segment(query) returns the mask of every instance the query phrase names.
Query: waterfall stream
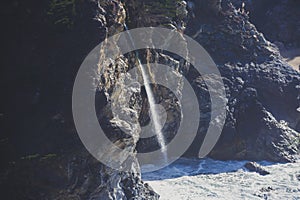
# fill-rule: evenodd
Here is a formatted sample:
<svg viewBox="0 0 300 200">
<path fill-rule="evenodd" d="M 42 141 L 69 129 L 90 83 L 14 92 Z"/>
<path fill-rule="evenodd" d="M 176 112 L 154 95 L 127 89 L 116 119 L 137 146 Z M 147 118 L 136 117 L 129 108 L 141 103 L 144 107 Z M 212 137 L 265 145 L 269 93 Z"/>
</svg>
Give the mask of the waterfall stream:
<svg viewBox="0 0 300 200">
<path fill-rule="evenodd" d="M 139 58 L 139 55 L 137 51 L 135 51 L 138 67 L 140 69 L 144 84 L 149 104 L 150 110 L 150 115 L 154 128 L 155 133 L 163 155 L 164 160 L 165 164 L 168 160 L 167 155 L 167 148 L 166 148 L 164 136 L 162 132 L 162 128 L 163 128 L 160 122 L 158 113 L 157 112 L 157 107 L 153 93 L 151 89 L 149 78 L 144 67 L 141 62 Z M 135 44 L 130 32 L 126 32 L 129 34 L 127 34 L 131 43 L 135 50 Z M 126 24 L 124 24 L 126 31 L 128 31 L 128 28 Z"/>
</svg>

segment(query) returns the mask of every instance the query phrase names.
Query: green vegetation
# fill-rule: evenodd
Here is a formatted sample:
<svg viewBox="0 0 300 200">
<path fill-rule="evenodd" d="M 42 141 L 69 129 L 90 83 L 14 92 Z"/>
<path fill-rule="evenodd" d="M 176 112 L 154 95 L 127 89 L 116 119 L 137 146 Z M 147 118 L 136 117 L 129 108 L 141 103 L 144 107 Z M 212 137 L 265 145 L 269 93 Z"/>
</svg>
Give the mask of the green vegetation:
<svg viewBox="0 0 300 200">
<path fill-rule="evenodd" d="M 39 158 L 41 159 L 39 160 L 45 160 L 50 159 L 58 156 L 55 154 L 49 154 L 42 156 L 39 154 L 31 154 L 33 155 L 28 155 L 20 158 L 23 160 L 33 160 Z"/>
<path fill-rule="evenodd" d="M 30 155 L 22 157 L 20 158 L 23 160 L 32 160 L 37 158 L 41 155 L 37 154 L 32 154 L 34 155 Z"/>
<path fill-rule="evenodd" d="M 160 14 L 164 13 L 164 15 L 165 15 L 172 18 L 176 16 L 176 6 L 179 1 L 180 3 L 180 0 L 165 0 L 163 1 L 159 1 L 147 2 L 145 5 L 145 11 L 150 13 L 153 14 Z"/>
<path fill-rule="evenodd" d="M 45 160 L 57 157 L 57 155 L 55 154 L 48 154 L 44 156 L 39 160 Z"/>
<path fill-rule="evenodd" d="M 71 28 L 74 24 L 74 18 L 76 15 L 76 0 L 50 0 L 49 8 L 47 14 L 49 16 L 51 21 L 56 25 L 63 25 L 68 27 L 66 28 Z"/>
</svg>

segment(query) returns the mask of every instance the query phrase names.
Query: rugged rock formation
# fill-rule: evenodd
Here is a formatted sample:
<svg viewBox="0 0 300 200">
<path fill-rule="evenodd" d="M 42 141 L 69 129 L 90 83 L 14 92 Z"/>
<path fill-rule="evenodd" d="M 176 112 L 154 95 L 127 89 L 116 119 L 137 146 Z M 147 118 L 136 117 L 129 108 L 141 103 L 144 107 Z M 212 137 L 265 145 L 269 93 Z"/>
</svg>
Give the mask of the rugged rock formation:
<svg viewBox="0 0 300 200">
<path fill-rule="evenodd" d="M 257 163 L 253 162 L 249 162 L 245 164 L 244 167 L 251 172 L 255 172 L 259 174 L 264 176 L 265 175 L 271 174 L 269 172 L 264 169 L 262 169 L 264 168 Z"/>
<path fill-rule="evenodd" d="M 81 149 L 77 152 L 65 153 L 62 155 L 51 154 L 42 156 L 40 155 L 35 155 L 24 157 L 16 162 L 10 163 L 8 169 L 5 174 L 1 174 L 0 182 L 1 186 L 1 194 L 3 198 L 16 199 L 50 199 L 61 200 L 68 199 L 72 200 L 79 199 L 91 199 L 95 200 L 110 199 L 158 199 L 159 195 L 155 193 L 151 187 L 140 180 L 139 176 L 133 174 L 118 172 L 108 168 L 89 155 L 87 151 Z"/>
<path fill-rule="evenodd" d="M 189 19 L 187 25 L 186 32 L 192 36 L 209 52 L 219 67 L 226 88 L 228 103 L 226 124 L 219 142 L 210 154 L 211 157 L 219 159 L 235 159 L 268 160 L 281 162 L 294 161 L 299 153 L 299 113 L 297 109 L 299 105 L 299 73 L 295 71 L 283 61 L 276 46 L 265 39 L 262 33 L 258 32 L 254 25 L 249 22 L 249 17 L 245 11 L 235 9 L 230 2 L 224 1 L 222 10 L 207 13 L 205 9 L 206 2 L 193 2 L 195 12 L 178 19 L 179 15 L 172 16 L 168 13 L 156 16 L 156 12 L 161 12 L 166 8 L 160 7 L 149 11 L 149 7 L 156 8 L 157 4 L 153 3 L 128 1 L 126 6 L 129 11 L 136 7 L 141 7 L 145 12 L 131 14 L 136 16 L 128 21 L 129 26 L 135 27 L 155 25 L 163 25 L 159 21 L 163 18 L 166 26 L 184 30 L 181 25 L 186 23 L 184 19 Z M 196 77 L 188 71 L 188 66 L 181 65 L 179 68 L 187 78 L 194 80 L 194 87 L 201 102 L 200 108 L 202 113 L 198 135 L 190 149 L 186 152 L 186 156 L 197 156 L 204 135 L 210 119 L 210 103 L 207 99 L 208 91 L 201 77 Z M 144 151 L 153 149 L 157 142 L 152 137 L 152 140 L 139 141 L 138 150 Z M 179 65 L 169 61 L 170 57 L 161 53 L 153 51 L 154 57 L 165 57 L 168 64 Z M 147 121 L 147 109 L 142 111 L 140 119 Z M 104 86 L 109 83 L 109 87 L 113 87 L 113 79 L 105 79 Z M 165 133 L 166 138 L 172 139 L 172 133 Z M 176 129 L 178 123 L 172 124 L 171 128 Z M 119 75 L 111 76 L 109 74 L 105 77 L 115 77 Z M 109 73 L 122 70 L 111 70 Z M 114 96 L 108 93 L 108 98 Z M 114 66 L 122 66 L 118 64 Z M 122 69 L 126 68 L 126 64 Z"/>
<path fill-rule="evenodd" d="M 226 0 L 221 3 L 217 0 L 212 4 L 208 1 L 166 1 L 126 0 L 122 3 L 115 0 L 100 0 L 89 4 L 88 9 L 91 15 L 86 15 L 85 10 L 80 18 L 74 17 L 72 12 L 67 12 L 67 18 L 59 19 L 53 18 L 55 24 L 66 23 L 71 27 L 73 18 L 79 22 L 71 32 L 76 32 L 76 42 L 83 38 L 91 42 L 87 46 L 76 45 L 73 49 L 73 38 L 67 40 L 69 31 L 58 29 L 63 33 L 51 32 L 58 34 L 47 40 L 47 49 L 53 49 L 55 45 L 50 42 L 58 38 L 72 47 L 65 51 L 71 51 L 77 48 L 86 50 L 76 55 L 61 56 L 63 52 L 50 51 L 54 59 L 50 59 L 41 79 L 34 74 L 27 74 L 26 68 L 21 70 L 18 77 L 22 77 L 24 71 L 30 81 L 23 81 L 29 85 L 26 89 L 22 81 L 14 83 L 12 91 L 17 91 L 15 96 L 24 99 L 24 106 L 17 106 L 12 114 L 6 111 L 0 119 L 10 125 L 28 118 L 21 127 L 14 127 L 14 133 L 6 139 L 1 141 L 1 148 L 11 149 L 14 142 L 20 144 L 19 136 L 30 143 L 30 150 L 26 154 L 38 151 L 42 154 L 59 149 L 60 155 L 45 159 L 44 156 L 10 163 L 1 174 L 1 187 L 6 189 L 5 197 L 18 199 L 22 198 L 77 199 L 158 199 L 159 195 L 141 181 L 139 169 L 135 156 L 136 151 L 150 151 L 158 147 L 156 139 L 138 140 L 139 127 L 125 126 L 127 122 L 114 118 L 109 109 L 112 104 L 122 105 L 125 113 L 131 115 L 143 125 L 149 122 L 148 107 L 143 87 L 129 88 L 119 85 L 119 91 L 114 91 L 116 79 L 132 68 L 136 60 L 133 54 L 123 55 L 110 66 L 100 65 L 99 70 L 104 71 L 103 77 L 97 77 L 100 81 L 96 100 L 97 104 L 98 116 L 111 141 L 130 150 L 130 154 L 124 156 L 130 160 L 129 172 L 121 172 L 109 168 L 89 157 L 78 141 L 71 116 L 70 99 L 73 81 L 77 70 L 74 64 L 78 65 L 91 48 L 104 38 L 124 30 L 124 21 L 131 28 L 150 26 L 162 26 L 183 31 L 195 39 L 210 53 L 221 72 L 226 89 L 228 102 L 226 123 L 219 142 L 209 156 L 213 158 L 222 159 L 270 160 L 279 162 L 294 161 L 299 152 L 300 144 L 300 118 L 297 109 L 299 105 L 300 75 L 283 61 L 276 46 L 266 40 L 250 21 L 246 11 L 236 9 Z M 142 50 L 140 53 L 142 62 L 155 61 L 169 65 L 192 81 L 200 102 L 201 118 L 198 134 L 190 149 L 186 152 L 185 156 L 197 156 L 211 116 L 209 95 L 203 79 L 189 71 L 189 65 L 180 58 L 160 51 L 150 51 Z M 170 97 L 168 90 L 154 86 L 154 93 L 170 98 L 172 103 L 163 106 L 172 108 L 166 122 L 165 138 L 171 140 L 179 123 L 178 102 Z M 128 90 L 133 90 L 137 92 L 128 103 L 123 95 Z M 24 54 L 23 61 L 14 61 L 16 65 L 23 66 L 27 61 L 27 51 L 19 51 Z M 82 16 L 96 16 L 97 20 L 85 21 L 80 20 Z M 120 124 L 129 129 L 130 135 L 124 135 L 120 129 Z M 68 65 L 66 69 L 62 67 L 53 71 L 51 61 L 60 66 Z M 21 152 L 25 149 L 15 145 L 13 151 Z M 37 47 L 33 46 L 32 49 L 42 49 L 42 39 Z M 25 138 L 19 133 L 24 131 L 30 132 Z M 40 68 L 32 67 L 29 71 L 39 72 Z M 9 107 L 14 107 L 18 99 L 9 103 Z M 36 61 L 35 66 L 41 66 L 44 60 Z M 25 139 L 29 137 L 39 138 L 33 142 Z M 29 127 L 37 124 L 41 127 L 36 129 Z M 58 6 L 54 1 L 52 12 Z M 86 27 L 92 28 L 85 30 L 77 27 Z M 55 78 L 62 82 L 54 83 Z M 19 91 L 25 88 L 25 94 Z M 38 26 L 44 22 L 36 22 Z M 32 81 L 29 77 L 36 77 Z M 180 93 L 180 84 L 177 89 Z M 44 111 L 49 114 L 44 116 Z M 17 158 L 21 153 L 16 153 Z M 97 15 L 91 11 L 97 11 Z M 57 100 L 56 96 L 62 97 Z M 31 176 L 27 176 L 28 171 Z"/>
<path fill-rule="evenodd" d="M 139 167 L 132 155 L 128 155 L 128 159 L 134 159 L 127 166 L 127 172 L 122 172 L 108 167 L 100 163 L 94 159 L 85 151 L 83 146 L 78 145 L 78 140 L 73 141 L 77 134 L 70 127 L 68 120 L 72 116 L 66 117 L 67 111 L 58 109 L 56 104 L 48 105 L 48 108 L 62 112 L 55 115 L 50 120 L 56 123 L 51 126 L 63 126 L 64 131 L 73 132 L 72 138 L 65 138 L 60 136 L 55 139 L 63 139 L 65 144 L 57 153 L 44 156 L 35 155 L 24 157 L 24 159 L 7 163 L 3 163 L 5 168 L 1 172 L 1 178 L 0 183 L 5 192 L 2 196 L 8 199 L 78 199 L 91 199 L 96 200 L 101 199 L 158 199 L 159 195 L 152 190 L 150 186 L 141 181 Z M 96 46 L 100 40 L 124 30 L 125 11 L 123 5 L 117 1 L 100 1 L 98 2 L 79 2 L 77 6 L 82 6 L 87 9 L 81 14 L 87 18 L 82 22 L 80 18 L 73 21 L 83 23 L 83 27 L 95 27 L 94 33 L 96 33 L 97 40 L 91 42 Z M 47 90 L 43 87 L 42 94 L 42 101 L 39 92 L 34 102 L 27 109 L 34 108 L 41 104 L 45 106 L 43 99 L 47 97 L 45 93 Z M 66 2 L 56 5 L 54 1 L 53 4 L 59 7 L 52 12 L 64 12 L 59 14 L 68 14 L 69 9 L 68 5 L 72 5 L 73 2 Z M 41 141 L 43 147 L 40 148 L 36 147 L 34 151 L 38 151 L 42 154 L 46 151 L 54 151 L 57 144 L 49 144 L 50 149 L 45 148 L 45 138 Z M 72 90 L 72 80 L 62 84 L 67 92 L 64 98 L 69 98 Z M 71 28 L 73 19 L 69 16 L 60 16 L 67 18 L 59 19 L 54 19 L 56 23 L 60 25 L 61 20 L 68 21 Z M 74 37 L 76 41 L 82 40 L 82 35 L 87 34 L 83 31 Z M 18 137 L 18 132 L 9 137 L 9 141 L 4 140 L 0 143 L 7 142 L 10 146 L 14 135 Z M 41 117 L 40 122 L 49 125 L 49 119 Z M 29 115 L 27 119 L 34 122 L 36 118 Z M 132 147 L 132 154 L 136 141 L 133 143 L 127 145 Z M 62 79 L 64 73 L 57 76 L 58 79 Z M 22 151 L 22 148 L 18 147 L 17 151 Z M 44 87 L 50 87 L 46 83 Z M 83 22 L 93 22 L 92 24 Z M 69 139 L 70 143 L 65 142 Z M 45 82 L 51 85 L 51 82 Z M 79 28 L 76 23 L 75 27 Z M 86 12 L 90 12 L 85 16 Z M 57 55 L 53 56 L 57 59 Z M 138 134 L 132 130 L 134 134 Z M 46 134 L 48 138 L 50 134 Z"/>
<path fill-rule="evenodd" d="M 264 33 L 266 38 L 272 42 L 278 42 L 283 44 L 287 47 L 299 47 L 299 43 L 300 25 L 299 19 L 300 15 L 298 11 L 299 5 L 300 7 L 300 2 L 296 0 L 249 0 L 243 1 L 239 0 L 232 0 L 231 2 L 238 8 L 242 9 L 242 5 L 244 1 L 244 5 L 245 12 L 249 12 L 250 20 L 256 26 L 258 30 Z"/>
<path fill-rule="evenodd" d="M 283 161 L 293 161 L 292 155 L 297 155 L 299 150 L 299 112 L 296 111 L 299 106 L 299 73 L 295 71 L 283 61 L 276 46 L 266 40 L 262 34 L 257 31 L 254 25 L 249 22 L 249 18 L 245 12 L 237 10 L 229 4 L 224 4 L 221 17 L 217 20 L 203 16 L 198 8 L 200 14 L 196 15 L 195 20 L 191 20 L 187 30 L 210 54 L 219 67 L 223 77 L 229 101 L 228 106 L 227 121 L 220 140 L 210 155 L 215 158 L 222 159 L 245 159 Z M 206 91 L 200 85 L 199 90 Z"/>
</svg>

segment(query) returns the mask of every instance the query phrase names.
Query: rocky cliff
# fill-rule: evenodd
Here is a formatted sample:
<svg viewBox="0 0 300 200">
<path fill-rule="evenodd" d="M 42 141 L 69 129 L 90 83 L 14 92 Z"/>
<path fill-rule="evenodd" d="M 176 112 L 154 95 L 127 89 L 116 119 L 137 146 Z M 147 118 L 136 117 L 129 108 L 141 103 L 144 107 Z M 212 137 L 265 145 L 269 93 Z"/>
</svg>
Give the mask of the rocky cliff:
<svg viewBox="0 0 300 200">
<path fill-rule="evenodd" d="M 122 56 L 108 66 L 99 64 L 99 69 L 103 73 L 97 86 L 96 107 L 99 120 L 113 142 L 130 150 L 124 162 L 129 172 L 119 172 L 98 162 L 88 154 L 78 139 L 72 120 L 70 104 L 73 81 L 80 64 L 91 48 L 104 39 L 124 30 L 124 22 L 131 28 L 154 26 L 160 26 L 178 30 L 191 36 L 205 48 L 212 57 L 220 70 L 226 90 L 227 106 L 227 118 L 220 140 L 209 156 L 218 159 L 233 159 L 266 160 L 282 162 L 293 161 L 299 156 L 300 142 L 299 92 L 300 74 L 283 61 L 277 47 L 266 39 L 249 20 L 247 10 L 235 8 L 229 1 L 170 1 L 100 0 L 95 2 L 66 1 L 63 7 L 55 1 L 50 4 L 49 19 L 39 21 L 34 17 L 41 16 L 47 4 L 40 3 L 40 11 L 27 11 L 26 16 L 34 22 L 35 27 L 42 27 L 33 35 L 25 28 L 21 29 L 26 34 L 28 42 L 20 46 L 25 49 L 29 46 L 33 48 L 32 52 L 18 51 L 22 59 L 13 61 L 16 66 L 30 65 L 29 72 L 22 67 L 16 77 L 22 77 L 13 86 L 15 99 L 24 98 L 24 106 L 17 106 L 13 112 L 5 111 L 1 119 L 10 127 L 15 121 L 22 122 L 20 127 L 7 128 L 6 134 L 1 141 L 1 148 L 6 149 L 6 160 L 0 182 L 5 191 L 4 196 L 13 199 L 158 199 L 159 195 L 141 180 L 139 168 L 135 155 L 137 151 L 150 151 L 158 148 L 157 140 L 153 137 L 147 140 L 139 140 L 139 127 L 128 126 L 120 119 L 115 119 L 110 110 L 112 104 L 122 105 L 125 113 L 131 115 L 142 125 L 149 123 L 149 108 L 144 87 L 131 88 L 119 85 L 119 90 L 115 91 L 116 78 L 121 77 L 136 64 L 136 57 L 131 53 Z M 191 147 L 185 152 L 185 156 L 197 157 L 211 117 L 209 93 L 201 76 L 196 76 L 189 71 L 189 65 L 181 58 L 156 50 L 140 50 L 141 62 L 156 61 L 170 66 L 191 81 L 199 99 L 201 116 L 199 130 Z M 153 87 L 157 95 L 171 99 L 165 106 L 171 114 L 167 117 L 165 137 L 171 141 L 179 124 L 180 106 L 165 88 Z M 15 7 L 20 10 L 27 5 L 8 5 L 10 12 L 6 15 L 11 16 Z M 129 102 L 124 94 L 129 90 L 133 90 L 135 94 Z M 132 134 L 124 135 L 120 129 L 122 125 Z M 8 103 L 10 109 L 20 101 L 13 100 Z M 63 14 L 62 18 L 53 17 L 56 12 Z M 22 20 L 19 14 L 18 23 L 28 25 Z M 29 53 L 38 59 L 28 60 Z M 11 70 L 7 70 L 12 78 L 16 75 Z M 42 155 L 25 156 L 36 152 Z M 288 39 L 299 43 L 296 38 L 292 37 Z M 19 47 L 19 43 L 13 44 L 13 48 Z M 40 67 L 46 62 L 45 69 Z M 181 88 L 179 83 L 177 90 Z"/>
<path fill-rule="evenodd" d="M 189 32 L 211 55 L 218 66 L 223 76 L 229 103 L 228 102 L 227 121 L 219 143 L 211 153 L 211 157 L 222 159 L 261 159 L 277 161 L 293 161 L 293 155 L 297 155 L 299 151 L 299 113 L 297 109 L 299 106 L 299 73 L 292 69 L 287 63 L 283 62 L 277 47 L 273 44 L 266 40 L 263 34 L 257 31 L 254 25 L 250 22 L 246 11 L 242 9 L 237 10 L 230 4 L 223 3 L 223 8 L 219 15 L 214 18 L 206 18 L 202 11 L 195 19 L 190 21 L 191 25 Z M 197 11 L 202 10 L 199 7 Z"/>
</svg>

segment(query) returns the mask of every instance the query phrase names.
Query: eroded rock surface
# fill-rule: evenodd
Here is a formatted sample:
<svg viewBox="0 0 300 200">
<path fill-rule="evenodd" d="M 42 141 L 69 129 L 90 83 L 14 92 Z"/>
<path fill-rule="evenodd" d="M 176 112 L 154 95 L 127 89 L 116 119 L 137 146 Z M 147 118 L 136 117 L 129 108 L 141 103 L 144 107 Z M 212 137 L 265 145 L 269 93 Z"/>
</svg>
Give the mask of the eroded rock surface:
<svg viewBox="0 0 300 200">
<path fill-rule="evenodd" d="M 223 78 L 226 90 L 228 100 L 227 117 L 226 123 L 219 142 L 210 155 L 214 158 L 223 159 L 245 159 L 281 161 L 293 161 L 299 152 L 299 113 L 297 109 L 299 106 L 299 88 L 300 78 L 299 73 L 291 68 L 287 63 L 283 61 L 276 46 L 266 40 L 262 33 L 258 32 L 254 25 L 250 23 L 247 13 L 241 10 L 237 10 L 230 4 L 224 4 L 223 9 L 218 19 L 205 17 L 199 12 L 195 19 L 190 22 L 191 26 L 187 30 L 210 54 L 218 66 Z M 199 84 L 199 91 L 207 90 Z"/>
<path fill-rule="evenodd" d="M 257 163 L 253 162 L 249 162 L 245 164 L 244 167 L 251 172 L 255 172 L 259 174 L 264 176 L 265 175 L 271 174 L 267 171 L 261 166 Z"/>
<path fill-rule="evenodd" d="M 264 37 L 249 20 L 247 12 L 242 9 L 238 10 L 226 1 L 221 2 L 217 0 L 211 6 L 207 0 L 199 1 L 146 1 L 126 0 L 122 3 L 115 0 L 99 0 L 93 4 L 93 8 L 97 13 L 94 26 L 100 27 L 99 38 L 103 39 L 124 30 L 124 22 L 131 28 L 150 26 L 161 26 L 187 33 L 202 45 L 214 59 L 222 75 L 227 95 L 224 101 L 228 101 L 226 123 L 220 139 L 218 143 L 209 156 L 218 159 L 234 159 L 267 160 L 282 162 L 294 161 L 299 154 L 300 142 L 300 118 L 299 114 L 300 74 L 283 61 L 277 47 L 268 41 Z M 72 117 L 51 104 L 48 110 L 55 110 L 55 115 L 49 120 L 41 120 L 41 129 L 36 133 L 45 132 L 45 136 L 35 143 L 49 151 L 55 149 L 55 145 L 48 144 L 48 140 L 56 130 L 48 127 L 64 127 L 58 130 L 66 130 L 70 137 L 55 136 L 53 140 L 61 139 L 65 145 L 63 155 L 48 161 L 39 157 L 35 160 L 27 160 L 9 164 L 8 170 L 1 173 L 1 187 L 6 189 L 6 196 L 18 199 L 30 198 L 37 199 L 128 199 L 156 199 L 160 197 L 149 186 L 141 181 L 139 167 L 135 157 L 136 151 L 149 151 L 158 146 L 155 138 L 145 141 L 138 139 L 140 127 L 134 126 L 129 122 L 112 115 L 110 109 L 112 105 L 121 107 L 125 115 L 131 115 L 133 120 L 146 125 L 149 121 L 148 107 L 143 88 L 138 85 L 134 88 L 125 86 L 116 79 L 123 78 L 124 74 L 134 66 L 136 59 L 135 54 L 122 55 L 109 66 L 100 65 L 103 76 L 97 78 L 101 80 L 97 90 L 96 105 L 98 117 L 112 142 L 121 147 L 128 149 L 129 153 L 124 156 L 124 164 L 130 172 L 121 172 L 107 167 L 89 157 L 84 151 L 82 146 L 76 150 L 67 148 L 75 146 L 69 138 L 76 137 L 76 131 L 72 125 L 65 125 L 67 121 L 72 121 Z M 189 64 L 178 58 L 160 51 L 151 51 L 149 58 L 146 51 L 142 51 L 140 60 L 145 63 L 150 60 L 167 64 L 191 80 L 200 102 L 201 118 L 197 137 L 185 155 L 197 157 L 204 136 L 211 117 L 210 102 L 207 88 L 201 76 L 196 76 L 190 71 Z M 164 106 L 173 114 L 168 116 L 165 137 L 171 141 L 179 124 L 179 105 L 178 101 L 169 96 L 169 90 L 157 88 L 158 94 L 169 99 L 171 103 Z M 41 105 L 37 102 L 49 99 L 45 95 L 48 84 L 32 95 L 27 95 L 30 103 L 25 99 L 25 105 Z M 62 97 L 64 103 L 71 95 L 73 80 L 66 79 L 61 83 L 64 93 L 70 94 Z M 69 65 L 70 69 L 67 69 L 59 79 L 67 78 L 70 72 L 76 71 L 73 65 Z M 129 97 L 125 95 L 127 91 L 133 91 L 134 95 Z M 124 134 L 120 128 L 126 129 L 130 134 Z M 24 110 L 35 113 L 35 109 Z M 28 119 L 38 119 L 40 115 Z M 178 93 L 182 85 L 178 84 Z M 66 154 L 66 149 L 73 151 Z M 82 156 L 74 156 L 79 152 Z M 82 26 L 88 25 L 82 22 Z M 58 57 L 63 60 L 67 58 Z"/>
</svg>

